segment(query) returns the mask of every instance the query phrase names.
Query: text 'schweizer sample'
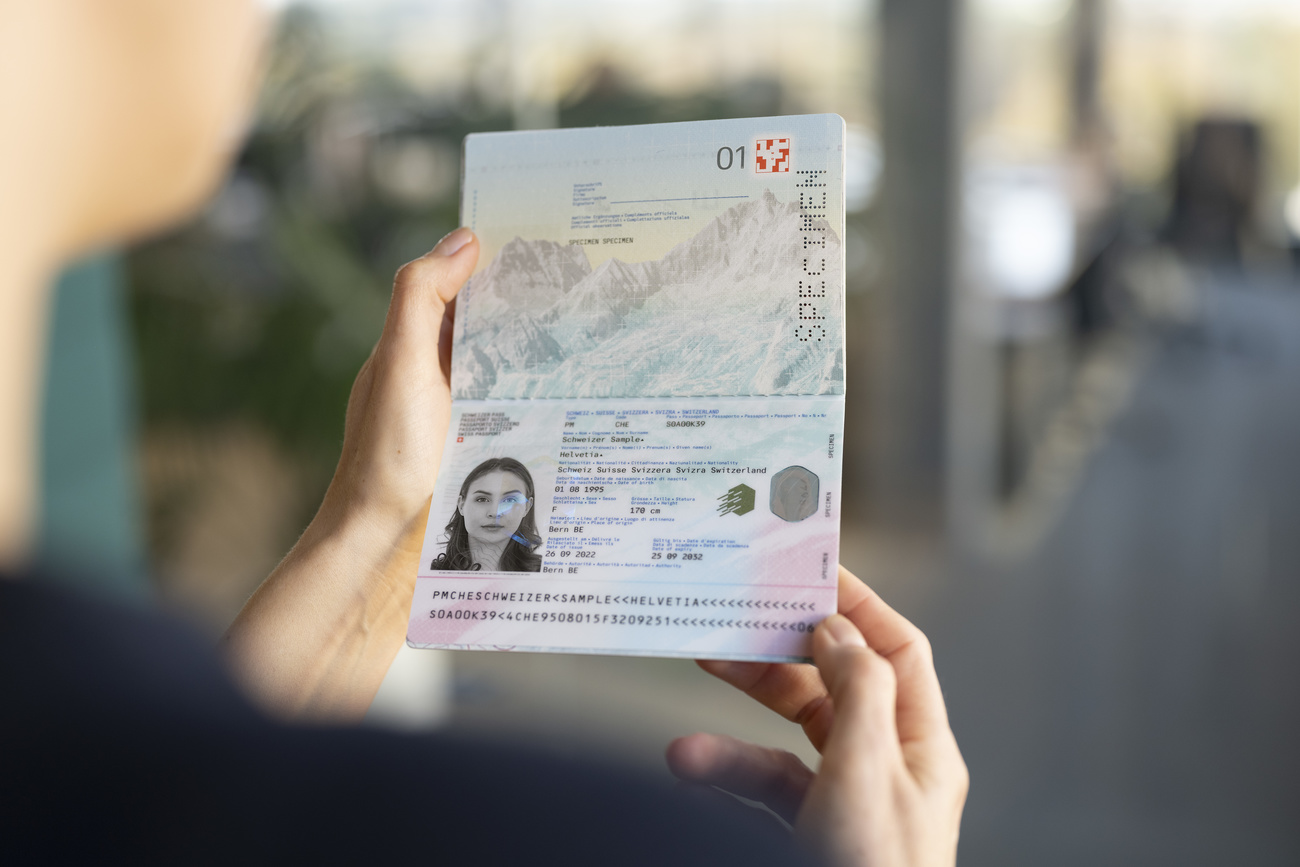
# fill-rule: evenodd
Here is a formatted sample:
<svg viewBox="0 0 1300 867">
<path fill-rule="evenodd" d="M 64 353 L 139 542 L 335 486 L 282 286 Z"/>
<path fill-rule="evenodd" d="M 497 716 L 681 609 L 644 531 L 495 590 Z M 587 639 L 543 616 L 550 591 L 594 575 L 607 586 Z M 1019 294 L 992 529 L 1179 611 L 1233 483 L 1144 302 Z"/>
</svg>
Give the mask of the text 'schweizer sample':
<svg viewBox="0 0 1300 867">
<path fill-rule="evenodd" d="M 408 632 L 411 646 L 777 660 L 806 659 L 812 630 L 836 605 L 844 398 L 843 121 L 835 114 L 640 126 L 471 135 L 465 142 L 462 221 L 477 233 L 482 246 L 479 268 L 457 300 L 452 377 L 452 419 L 432 502 Z"/>
</svg>

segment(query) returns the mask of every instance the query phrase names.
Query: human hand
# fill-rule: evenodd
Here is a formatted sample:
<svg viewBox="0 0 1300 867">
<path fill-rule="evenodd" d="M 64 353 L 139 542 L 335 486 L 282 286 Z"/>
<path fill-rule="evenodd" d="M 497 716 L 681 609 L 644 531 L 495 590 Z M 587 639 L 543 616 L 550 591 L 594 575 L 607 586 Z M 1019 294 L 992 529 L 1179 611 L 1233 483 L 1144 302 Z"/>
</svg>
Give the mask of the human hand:
<svg viewBox="0 0 1300 867">
<path fill-rule="evenodd" d="M 450 417 L 450 368 L 454 299 L 476 264 L 479 243 L 464 227 L 443 238 L 430 253 L 404 266 L 397 274 L 383 333 L 354 382 L 347 409 L 342 454 L 321 508 L 296 545 L 248 601 L 225 635 L 224 645 L 237 676 L 264 705 L 283 715 L 357 719 L 364 714 L 405 637 L 425 523 Z"/>
<path fill-rule="evenodd" d="M 399 528 L 417 523 L 422 530 L 424 514 L 434 487 L 450 415 L 450 366 L 455 297 L 473 270 L 480 246 L 470 230 L 462 227 L 445 236 L 428 254 L 403 266 L 395 277 L 392 297 L 381 337 L 353 383 L 347 407 L 342 454 L 326 500 L 327 506 L 361 512 Z"/>
<path fill-rule="evenodd" d="M 968 773 L 950 728 L 927 637 L 842 566 L 839 570 L 839 612 L 819 625 L 813 636 L 814 665 L 700 661 L 701 667 L 801 726 L 823 758 L 816 774 L 792 754 L 717 735 L 697 734 L 675 740 L 666 753 L 671 771 L 681 780 L 714 786 L 763 803 L 794 826 L 796 833 L 838 865 L 871 865 L 875 867 L 932 867 L 955 864 L 960 819 L 969 783 Z"/>
</svg>

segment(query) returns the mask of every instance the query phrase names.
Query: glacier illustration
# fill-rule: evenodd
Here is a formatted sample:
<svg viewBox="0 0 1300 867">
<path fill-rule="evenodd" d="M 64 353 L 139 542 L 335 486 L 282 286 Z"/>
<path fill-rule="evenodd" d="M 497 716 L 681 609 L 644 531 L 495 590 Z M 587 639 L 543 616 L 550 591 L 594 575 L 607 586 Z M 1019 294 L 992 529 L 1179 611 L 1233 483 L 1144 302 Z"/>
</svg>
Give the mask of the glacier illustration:
<svg viewBox="0 0 1300 867">
<path fill-rule="evenodd" d="M 609 258 L 593 270 L 582 247 L 543 240 L 512 239 L 462 293 L 456 309 L 463 322 L 453 354 L 452 392 L 456 399 L 509 398 L 618 398 L 844 394 L 843 315 L 840 240 L 830 223 L 801 214 L 797 203 L 782 203 L 767 193 L 732 207 L 658 260 L 631 263 Z M 825 246 L 805 247 L 805 234 L 825 238 Z"/>
</svg>

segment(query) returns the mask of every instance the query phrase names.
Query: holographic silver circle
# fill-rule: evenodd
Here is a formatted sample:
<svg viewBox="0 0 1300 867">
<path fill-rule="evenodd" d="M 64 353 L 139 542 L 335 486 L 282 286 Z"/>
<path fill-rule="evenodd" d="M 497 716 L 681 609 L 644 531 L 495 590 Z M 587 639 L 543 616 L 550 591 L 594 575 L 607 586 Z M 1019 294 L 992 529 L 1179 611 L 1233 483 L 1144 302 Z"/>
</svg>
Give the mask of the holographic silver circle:
<svg viewBox="0 0 1300 867">
<path fill-rule="evenodd" d="M 773 514 L 789 522 L 801 521 L 813 514 L 817 509 L 819 486 L 819 477 L 803 466 L 790 466 L 776 473 L 771 479 L 770 507 Z"/>
</svg>

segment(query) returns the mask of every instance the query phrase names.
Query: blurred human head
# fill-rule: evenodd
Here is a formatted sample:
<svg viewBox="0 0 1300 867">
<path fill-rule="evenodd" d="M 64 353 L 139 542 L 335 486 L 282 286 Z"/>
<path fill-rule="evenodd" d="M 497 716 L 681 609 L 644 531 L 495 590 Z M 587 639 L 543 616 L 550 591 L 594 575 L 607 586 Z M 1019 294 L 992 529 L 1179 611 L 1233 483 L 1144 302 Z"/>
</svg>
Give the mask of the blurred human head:
<svg viewBox="0 0 1300 867">
<path fill-rule="evenodd" d="M 255 0 L 0 0 L 0 566 L 20 562 L 28 554 L 36 513 L 39 404 L 48 294 L 53 275 L 67 260 L 92 248 L 131 239 L 188 215 L 214 189 L 236 145 L 252 103 L 264 23 Z"/>
<path fill-rule="evenodd" d="M 0 109 L 5 127 L 0 148 L 0 176 L 8 196 L 44 222 L 51 255 L 67 257 L 91 247 L 133 237 L 161 227 L 192 212 L 214 188 L 236 146 L 253 98 L 264 17 L 254 0 L 43 0 L 0 4 Z"/>
</svg>

